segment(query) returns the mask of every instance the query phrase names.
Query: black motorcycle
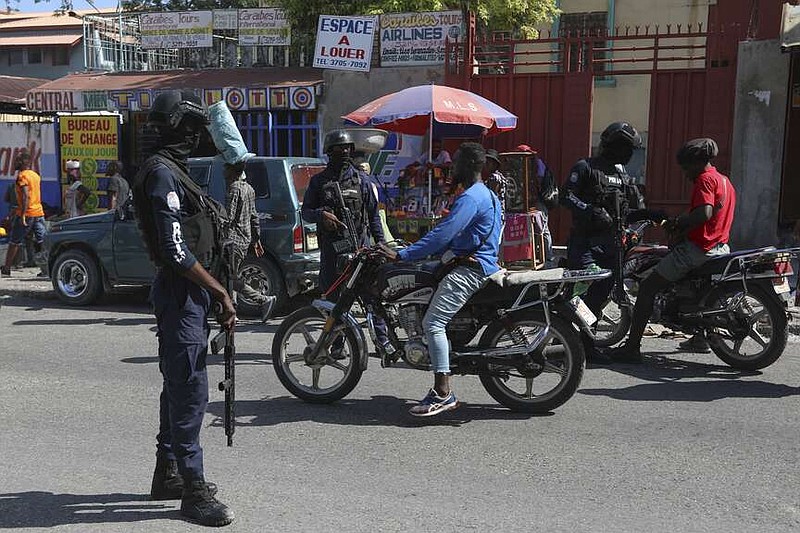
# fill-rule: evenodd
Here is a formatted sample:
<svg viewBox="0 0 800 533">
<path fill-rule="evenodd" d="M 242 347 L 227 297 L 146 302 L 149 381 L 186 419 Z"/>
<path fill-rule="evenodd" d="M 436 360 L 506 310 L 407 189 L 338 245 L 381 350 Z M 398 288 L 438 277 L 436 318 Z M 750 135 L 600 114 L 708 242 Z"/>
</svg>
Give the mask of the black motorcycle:
<svg viewBox="0 0 800 533">
<path fill-rule="evenodd" d="M 383 368 L 403 364 L 414 369 L 430 371 L 430 360 L 421 322 L 446 266 L 439 261 L 422 263 L 389 263 L 380 247 L 362 248 L 349 261 L 342 274 L 322 299 L 289 315 L 280 325 L 273 342 L 273 364 L 280 382 L 295 396 L 309 402 L 328 403 L 343 398 L 355 388 L 367 366 L 369 354 L 365 331 L 369 334 Z M 566 402 L 578 388 L 585 366 L 584 350 L 571 320 L 578 320 L 587 309 L 570 296 L 575 282 L 590 282 L 610 276 L 610 271 L 591 272 L 551 269 L 540 271 L 500 272 L 472 297 L 448 325 L 448 337 L 451 343 L 451 372 L 462 375 L 478 375 L 487 392 L 499 403 L 515 411 L 534 413 L 549 412 Z M 375 341 L 374 319 L 380 315 L 387 323 L 390 342 L 385 348 Z M 344 349 L 331 351 L 331 347 L 340 337 L 344 337 Z M 334 294 L 339 294 L 336 302 L 330 301 Z M 364 316 L 363 324 L 357 317 Z"/>
<path fill-rule="evenodd" d="M 762 369 L 774 363 L 783 354 L 788 338 L 788 302 L 790 295 L 788 277 L 792 275 L 791 261 L 800 253 L 800 248 L 780 249 L 766 247 L 758 249 L 739 251 L 712 259 L 657 295 L 650 322 L 660 324 L 673 330 L 691 334 L 704 333 L 711 349 L 720 359 L 732 367 L 745 370 Z M 622 274 L 627 300 L 632 307 L 638 293 L 639 285 L 671 250 L 667 245 L 641 243 L 645 228 L 655 224 L 645 221 L 628 229 Z M 623 313 L 616 312 L 612 302 L 605 307 L 594 331 L 601 340 L 597 345 L 612 345 L 622 340 L 630 327 L 630 319 Z"/>
</svg>

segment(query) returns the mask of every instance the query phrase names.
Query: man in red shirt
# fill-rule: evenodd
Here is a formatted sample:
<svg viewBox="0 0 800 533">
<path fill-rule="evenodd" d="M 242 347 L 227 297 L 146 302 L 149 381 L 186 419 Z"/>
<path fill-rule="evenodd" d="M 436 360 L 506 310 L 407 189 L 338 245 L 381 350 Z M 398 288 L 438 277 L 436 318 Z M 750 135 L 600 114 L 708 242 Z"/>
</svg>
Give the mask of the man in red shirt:
<svg viewBox="0 0 800 533">
<path fill-rule="evenodd" d="M 719 153 L 716 142 L 708 138 L 690 140 L 678 151 L 677 160 L 688 179 L 694 183 L 689 213 L 679 216 L 673 223 L 672 232 L 686 235 L 685 239 L 673 247 L 670 253 L 662 259 L 651 274 L 642 282 L 633 313 L 632 323 L 627 343 L 609 352 L 610 357 L 618 362 L 638 363 L 642 360 L 640 350 L 642 335 L 652 312 L 656 294 L 715 256 L 729 253 L 728 240 L 733 219 L 736 199 L 735 191 L 729 179 L 717 171 L 710 162 Z"/>
</svg>

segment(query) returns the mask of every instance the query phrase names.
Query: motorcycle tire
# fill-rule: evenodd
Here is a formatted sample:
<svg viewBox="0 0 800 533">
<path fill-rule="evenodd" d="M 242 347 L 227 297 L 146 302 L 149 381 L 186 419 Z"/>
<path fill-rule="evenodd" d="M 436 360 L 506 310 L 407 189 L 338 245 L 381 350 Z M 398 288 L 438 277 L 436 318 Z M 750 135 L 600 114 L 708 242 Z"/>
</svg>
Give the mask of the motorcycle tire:
<svg viewBox="0 0 800 533">
<path fill-rule="evenodd" d="M 320 333 L 327 316 L 313 306 L 306 306 L 292 313 L 283 320 L 274 336 L 272 350 L 273 367 L 280 382 L 293 395 L 309 403 L 331 403 L 344 397 L 352 391 L 358 383 L 363 373 L 360 362 L 361 356 L 355 334 L 349 329 L 344 330 L 345 344 L 346 350 L 342 352 L 343 359 L 329 358 L 327 362 L 317 368 L 306 365 L 302 353 L 305 348 L 313 343 L 319 336 L 312 340 L 313 336 L 307 327 L 297 332 L 298 326 L 318 321 Z M 342 373 L 339 380 L 326 387 L 320 387 L 323 368 Z M 298 349 L 300 353 L 288 355 L 287 350 L 293 334 L 299 334 L 301 338 Z M 301 373 L 311 375 L 311 386 L 301 383 L 301 377 L 290 366 L 295 364 Z"/>
<path fill-rule="evenodd" d="M 714 354 L 731 367 L 741 370 L 758 370 L 770 366 L 783 354 L 788 340 L 788 321 L 785 309 L 778 299 L 759 286 L 748 284 L 747 300 L 738 305 L 747 307 L 741 311 L 747 316 L 750 328 L 749 334 L 745 338 L 735 341 L 711 330 L 707 334 L 708 343 Z M 720 304 L 741 291 L 741 283 L 725 285 L 709 296 L 709 302 Z M 742 354 L 744 343 L 749 340 L 749 346 L 754 342 L 763 349 L 753 354 Z M 770 331 L 770 339 L 764 344 L 764 338 L 758 330 L 759 325 Z M 754 305 L 760 307 L 759 311 L 752 313 Z M 761 318 L 769 318 L 768 326 Z"/>
<path fill-rule="evenodd" d="M 533 385 L 536 378 L 540 378 L 545 374 L 553 374 L 557 372 L 542 372 L 534 377 L 520 374 L 515 376 L 510 375 L 518 369 L 509 368 L 509 376 L 505 378 L 486 373 L 479 375 L 480 381 L 490 396 L 502 405 L 514 411 L 535 414 L 547 413 L 561 406 L 573 396 L 581 381 L 585 367 L 585 353 L 577 331 L 565 320 L 555 315 L 551 315 L 549 346 L 545 350 L 544 355 L 561 376 L 556 386 L 544 394 L 534 394 Z M 479 341 L 479 346 L 483 348 L 494 348 L 505 338 L 509 340 L 507 330 L 498 322 L 493 322 L 487 326 Z M 543 312 L 534 311 L 512 317 L 513 326 L 524 328 L 528 327 L 539 328 L 546 324 Z M 518 393 L 507 385 L 511 378 L 524 378 L 526 387 L 524 393 Z M 558 353 L 563 353 L 563 357 L 557 357 Z"/>
<path fill-rule="evenodd" d="M 597 331 L 598 324 L 595 325 L 593 339 L 593 344 L 597 347 L 605 348 L 614 346 L 623 340 L 630 329 L 632 316 L 632 306 L 625 306 L 619 307 L 613 300 L 609 300 L 609 302 L 604 308 L 603 313 L 605 314 L 606 308 L 610 305 L 616 305 L 620 316 L 614 323 L 601 331 Z M 598 317 L 598 323 L 603 324 L 602 317 Z"/>
</svg>

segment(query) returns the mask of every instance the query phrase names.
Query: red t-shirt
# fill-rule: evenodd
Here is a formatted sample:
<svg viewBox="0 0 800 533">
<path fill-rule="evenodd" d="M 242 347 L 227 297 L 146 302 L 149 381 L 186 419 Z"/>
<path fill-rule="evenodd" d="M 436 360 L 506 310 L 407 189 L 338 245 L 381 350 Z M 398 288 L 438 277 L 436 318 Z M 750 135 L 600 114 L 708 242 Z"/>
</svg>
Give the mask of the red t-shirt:
<svg viewBox="0 0 800 533">
<path fill-rule="evenodd" d="M 691 210 L 704 205 L 711 205 L 713 210 L 712 217 L 703 224 L 689 231 L 688 236 L 689 241 L 695 244 L 703 250 L 708 251 L 718 244 L 726 244 L 729 240 L 730 231 L 733 220 L 736 198 L 735 191 L 729 179 L 717 171 L 712 165 L 708 170 L 704 171 L 695 181 L 691 201 Z"/>
</svg>

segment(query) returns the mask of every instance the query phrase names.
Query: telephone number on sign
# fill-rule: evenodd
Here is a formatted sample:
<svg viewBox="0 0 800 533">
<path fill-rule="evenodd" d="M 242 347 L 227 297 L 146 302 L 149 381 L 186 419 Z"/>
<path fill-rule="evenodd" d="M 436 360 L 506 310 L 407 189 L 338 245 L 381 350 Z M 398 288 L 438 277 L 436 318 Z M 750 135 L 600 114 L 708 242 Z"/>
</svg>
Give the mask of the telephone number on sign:
<svg viewBox="0 0 800 533">
<path fill-rule="evenodd" d="M 316 66 L 338 67 L 342 67 L 354 69 L 365 69 L 369 66 L 366 61 L 358 61 L 341 59 L 327 58 L 316 58 Z"/>
</svg>

